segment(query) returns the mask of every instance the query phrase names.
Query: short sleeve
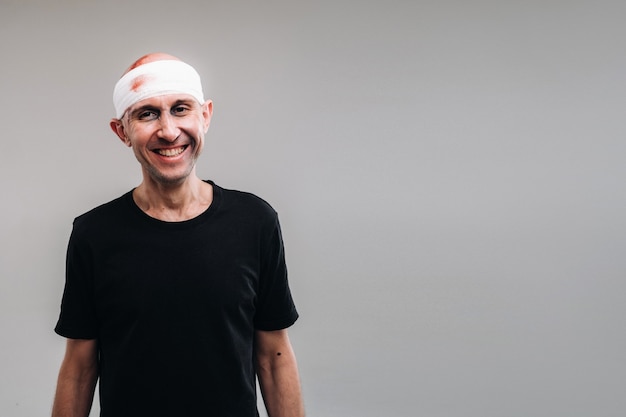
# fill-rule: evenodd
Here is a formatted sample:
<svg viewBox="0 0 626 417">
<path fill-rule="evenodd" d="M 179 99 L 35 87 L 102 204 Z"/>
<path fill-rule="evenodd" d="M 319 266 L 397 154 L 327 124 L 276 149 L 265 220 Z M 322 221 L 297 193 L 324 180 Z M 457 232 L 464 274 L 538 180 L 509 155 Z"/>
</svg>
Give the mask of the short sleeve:
<svg viewBox="0 0 626 417">
<path fill-rule="evenodd" d="M 75 221 L 68 245 L 66 259 L 66 280 L 61 305 L 59 318 L 54 331 L 64 337 L 76 339 L 95 339 L 97 335 L 96 315 L 95 314 L 92 257 L 90 253 L 89 245 L 81 238 Z"/>
<path fill-rule="evenodd" d="M 262 252 L 258 303 L 254 323 L 256 329 L 269 331 L 283 329 L 292 325 L 299 318 L 292 296 L 289 285 L 283 240 L 278 218 L 275 217 L 265 239 L 266 244 L 262 246 Z"/>
</svg>

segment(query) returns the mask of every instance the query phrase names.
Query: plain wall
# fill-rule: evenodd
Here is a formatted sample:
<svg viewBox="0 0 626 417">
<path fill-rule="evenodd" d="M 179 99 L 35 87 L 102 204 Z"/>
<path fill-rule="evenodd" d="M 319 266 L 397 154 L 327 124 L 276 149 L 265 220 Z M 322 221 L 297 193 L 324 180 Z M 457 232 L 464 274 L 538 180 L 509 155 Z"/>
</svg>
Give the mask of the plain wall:
<svg viewBox="0 0 626 417">
<path fill-rule="evenodd" d="M 49 414 L 65 340 L 53 333 L 63 289 L 65 250 L 74 217 L 129 190 L 140 182 L 139 167 L 131 152 L 110 132 L 112 86 L 127 66 L 144 53 L 164 50 L 196 66 L 216 107 L 198 173 L 225 187 L 252 191 L 270 202 L 280 215 L 285 238 L 291 285 L 302 319 L 289 331 L 299 360 L 306 406 L 310 417 L 502 417 L 622 417 L 626 411 L 626 243 L 625 194 L 626 3 L 617 1 L 356 1 L 70 1 L 0 1 L 0 118 L 2 129 L 0 248 L 0 416 L 28 417 Z"/>
</svg>

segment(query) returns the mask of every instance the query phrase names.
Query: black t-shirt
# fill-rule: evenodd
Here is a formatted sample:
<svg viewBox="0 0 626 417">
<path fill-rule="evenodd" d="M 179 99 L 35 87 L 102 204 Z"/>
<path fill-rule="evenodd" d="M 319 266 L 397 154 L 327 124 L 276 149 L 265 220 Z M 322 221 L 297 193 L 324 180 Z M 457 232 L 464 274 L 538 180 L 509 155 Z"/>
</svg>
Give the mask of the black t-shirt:
<svg viewBox="0 0 626 417">
<path fill-rule="evenodd" d="M 291 326 L 298 317 L 289 289 L 280 227 L 276 213 L 266 202 L 251 194 L 221 188 L 210 182 L 214 190 L 213 202 L 207 210 L 196 218 L 181 222 L 165 222 L 149 217 L 136 206 L 130 192 L 75 219 L 68 247 L 66 281 L 59 320 L 54 331 L 67 338 L 98 339 L 100 363 L 100 389 L 101 417 L 144 416 L 232 416 L 251 417 L 257 415 L 255 377 L 253 355 L 255 330 L 277 330 Z"/>
</svg>

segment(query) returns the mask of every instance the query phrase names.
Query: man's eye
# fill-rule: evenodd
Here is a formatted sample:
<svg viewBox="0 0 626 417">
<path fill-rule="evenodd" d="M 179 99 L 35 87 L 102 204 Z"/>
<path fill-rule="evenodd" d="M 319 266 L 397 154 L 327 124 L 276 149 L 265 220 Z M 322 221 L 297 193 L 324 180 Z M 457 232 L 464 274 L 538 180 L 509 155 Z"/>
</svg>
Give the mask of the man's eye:
<svg viewBox="0 0 626 417">
<path fill-rule="evenodd" d="M 172 108 L 172 113 L 178 115 L 186 113 L 188 111 L 188 107 L 186 106 L 184 106 L 180 105 L 182 106 L 177 106 Z"/>
<path fill-rule="evenodd" d="M 137 117 L 140 120 L 152 120 L 158 118 L 158 114 L 156 112 L 152 111 L 143 111 L 138 114 Z"/>
</svg>

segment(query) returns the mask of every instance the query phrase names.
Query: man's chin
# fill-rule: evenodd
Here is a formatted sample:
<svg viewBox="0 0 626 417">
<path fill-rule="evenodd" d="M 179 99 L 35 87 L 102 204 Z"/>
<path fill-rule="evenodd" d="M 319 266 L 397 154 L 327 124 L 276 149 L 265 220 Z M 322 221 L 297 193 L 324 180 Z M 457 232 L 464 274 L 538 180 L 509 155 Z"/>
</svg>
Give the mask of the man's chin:
<svg viewBox="0 0 626 417">
<path fill-rule="evenodd" d="M 190 177 L 193 170 L 188 171 L 190 172 L 178 173 L 179 174 L 174 173 L 154 172 L 150 172 L 149 176 L 151 181 L 161 185 L 169 187 L 173 187 L 181 185 L 185 183 Z"/>
</svg>

